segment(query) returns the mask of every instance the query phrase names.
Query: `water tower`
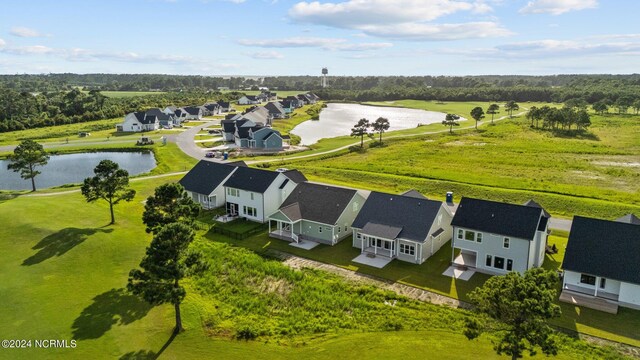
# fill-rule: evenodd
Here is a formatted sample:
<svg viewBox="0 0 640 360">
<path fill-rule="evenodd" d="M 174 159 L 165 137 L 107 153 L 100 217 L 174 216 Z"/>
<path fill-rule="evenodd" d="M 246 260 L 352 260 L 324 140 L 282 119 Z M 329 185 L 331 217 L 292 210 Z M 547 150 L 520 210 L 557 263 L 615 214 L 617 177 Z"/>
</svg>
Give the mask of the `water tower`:
<svg viewBox="0 0 640 360">
<path fill-rule="evenodd" d="M 322 88 L 326 88 L 327 86 L 327 80 L 328 70 L 325 66 L 324 68 L 322 68 L 321 86 Z"/>
</svg>

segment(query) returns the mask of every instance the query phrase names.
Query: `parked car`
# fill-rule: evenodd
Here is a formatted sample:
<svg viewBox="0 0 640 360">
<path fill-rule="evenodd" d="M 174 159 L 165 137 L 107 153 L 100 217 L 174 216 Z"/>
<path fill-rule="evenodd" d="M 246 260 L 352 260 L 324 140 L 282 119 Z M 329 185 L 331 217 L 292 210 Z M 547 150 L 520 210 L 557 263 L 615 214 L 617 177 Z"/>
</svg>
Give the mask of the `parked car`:
<svg viewBox="0 0 640 360">
<path fill-rule="evenodd" d="M 213 158 L 215 157 L 215 153 L 210 151 L 211 152 L 206 152 L 205 157 L 209 158 Z"/>
</svg>

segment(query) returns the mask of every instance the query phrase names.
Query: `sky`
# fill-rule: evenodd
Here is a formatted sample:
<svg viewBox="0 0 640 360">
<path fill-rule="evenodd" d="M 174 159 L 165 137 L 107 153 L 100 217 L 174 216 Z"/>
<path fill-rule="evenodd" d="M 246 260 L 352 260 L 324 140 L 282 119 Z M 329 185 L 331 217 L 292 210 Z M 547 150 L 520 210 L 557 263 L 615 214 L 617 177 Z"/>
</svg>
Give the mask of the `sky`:
<svg viewBox="0 0 640 360">
<path fill-rule="evenodd" d="M 330 76 L 399 75 L 536 75 L 605 73 L 624 74 L 639 72 L 640 68 L 640 1 L 634 0 L 321 0 L 317 1 L 275 0 L 0 0 L 0 74 L 47 73 L 145 73 L 218 76 L 319 75 L 323 67 L 328 67 Z"/>
</svg>

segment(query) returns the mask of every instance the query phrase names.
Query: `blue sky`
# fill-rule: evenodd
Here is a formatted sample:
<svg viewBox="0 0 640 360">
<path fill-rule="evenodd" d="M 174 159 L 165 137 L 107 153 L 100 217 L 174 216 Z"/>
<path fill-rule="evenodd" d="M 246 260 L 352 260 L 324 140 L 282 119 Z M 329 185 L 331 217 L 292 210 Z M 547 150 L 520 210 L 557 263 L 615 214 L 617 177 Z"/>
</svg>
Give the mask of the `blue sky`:
<svg viewBox="0 0 640 360">
<path fill-rule="evenodd" d="M 329 68 L 330 75 L 427 75 L 632 73 L 640 70 L 640 28 L 637 17 L 640 12 L 640 0 L 332 0 L 308 1 L 270 0 L 62 0 L 50 1 L 24 0 L 18 1 L 0 0 L 0 73 L 145 73 L 219 75 L 317 75 L 324 66 Z"/>
</svg>

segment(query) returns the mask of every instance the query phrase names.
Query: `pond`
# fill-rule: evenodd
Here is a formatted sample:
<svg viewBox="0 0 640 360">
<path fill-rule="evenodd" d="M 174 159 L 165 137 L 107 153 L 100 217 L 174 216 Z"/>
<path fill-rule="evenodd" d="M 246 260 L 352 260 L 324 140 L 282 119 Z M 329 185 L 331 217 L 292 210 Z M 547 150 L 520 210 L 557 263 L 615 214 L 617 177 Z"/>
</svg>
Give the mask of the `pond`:
<svg viewBox="0 0 640 360">
<path fill-rule="evenodd" d="M 127 170 L 130 176 L 148 172 L 156 167 L 156 161 L 152 152 L 97 152 L 93 153 L 84 153 L 60 155 L 52 155 L 49 160 L 48 164 L 36 169 L 42 173 L 35 177 L 36 188 L 40 189 L 72 183 L 82 183 L 85 178 L 94 176 L 93 170 L 101 160 L 107 159 L 118 163 L 120 167 Z M 27 190 L 31 189 L 31 179 L 23 180 L 18 173 L 8 169 L 9 160 L 0 160 L 0 189 L 5 190 Z"/>
<path fill-rule="evenodd" d="M 352 127 L 362 118 L 366 118 L 371 122 L 375 121 L 378 117 L 388 118 L 390 125 L 389 131 L 414 128 L 421 124 L 441 123 L 445 118 L 446 114 L 442 113 L 415 109 L 392 107 L 384 107 L 355 104 L 329 103 L 320 114 L 320 120 L 316 121 L 311 120 L 303 122 L 292 129 L 291 133 L 301 137 L 300 145 L 310 145 L 315 143 L 322 138 L 331 138 L 341 136 L 350 135 Z"/>
</svg>

